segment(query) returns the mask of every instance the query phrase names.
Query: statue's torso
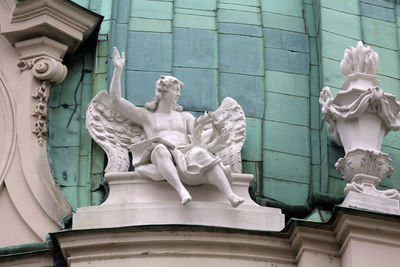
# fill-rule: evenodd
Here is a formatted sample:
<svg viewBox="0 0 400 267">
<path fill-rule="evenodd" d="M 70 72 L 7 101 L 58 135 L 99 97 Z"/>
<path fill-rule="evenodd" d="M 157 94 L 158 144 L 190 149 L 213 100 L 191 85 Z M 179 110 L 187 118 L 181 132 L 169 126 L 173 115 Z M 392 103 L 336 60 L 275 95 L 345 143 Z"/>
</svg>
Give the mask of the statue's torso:
<svg viewBox="0 0 400 267">
<path fill-rule="evenodd" d="M 155 137 L 161 137 L 175 145 L 187 144 L 189 143 L 187 123 L 186 120 L 181 112 L 172 111 L 168 114 L 155 112 L 150 113 L 149 123 L 142 126 L 148 138 Z"/>
</svg>

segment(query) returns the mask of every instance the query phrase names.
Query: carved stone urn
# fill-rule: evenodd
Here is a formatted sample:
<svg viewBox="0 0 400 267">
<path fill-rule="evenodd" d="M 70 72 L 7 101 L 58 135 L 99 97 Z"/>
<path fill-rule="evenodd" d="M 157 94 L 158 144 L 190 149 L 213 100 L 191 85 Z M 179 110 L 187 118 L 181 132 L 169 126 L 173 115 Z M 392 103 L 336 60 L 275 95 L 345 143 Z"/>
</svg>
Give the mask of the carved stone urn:
<svg viewBox="0 0 400 267">
<path fill-rule="evenodd" d="M 394 189 L 383 191 L 375 189 L 383 179 L 392 175 L 394 169 L 390 166 L 391 160 L 388 155 L 380 151 L 384 136 L 392 130 L 397 131 L 400 127 L 400 120 L 399 116 L 400 106 L 393 95 L 386 93 L 378 87 L 379 83 L 376 77 L 378 70 L 378 55 L 369 46 L 365 47 L 360 40 L 356 47 L 349 47 L 345 49 L 344 57 L 340 65 L 341 70 L 347 77 L 342 87 L 343 91 L 338 92 L 336 96 L 332 97 L 329 87 L 324 87 L 320 95 L 320 102 L 324 116 L 323 119 L 329 122 L 331 134 L 335 137 L 338 144 L 343 146 L 345 151 L 345 157 L 338 160 L 335 166 L 341 173 L 344 180 L 348 182 L 344 190 L 346 197 L 343 205 L 390 213 L 400 214 L 399 204 L 400 196 L 398 191 Z"/>
</svg>

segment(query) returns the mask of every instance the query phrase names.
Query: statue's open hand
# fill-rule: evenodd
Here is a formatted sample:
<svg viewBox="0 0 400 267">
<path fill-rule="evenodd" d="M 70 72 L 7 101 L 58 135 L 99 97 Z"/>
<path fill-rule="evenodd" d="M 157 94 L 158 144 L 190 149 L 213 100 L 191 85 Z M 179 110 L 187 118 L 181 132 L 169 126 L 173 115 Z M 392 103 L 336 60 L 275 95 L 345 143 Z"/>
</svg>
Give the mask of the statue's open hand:
<svg viewBox="0 0 400 267">
<path fill-rule="evenodd" d="M 123 51 L 120 56 L 118 49 L 115 47 L 113 47 L 113 53 L 112 58 L 115 69 L 122 70 L 125 64 L 125 54 Z"/>
</svg>

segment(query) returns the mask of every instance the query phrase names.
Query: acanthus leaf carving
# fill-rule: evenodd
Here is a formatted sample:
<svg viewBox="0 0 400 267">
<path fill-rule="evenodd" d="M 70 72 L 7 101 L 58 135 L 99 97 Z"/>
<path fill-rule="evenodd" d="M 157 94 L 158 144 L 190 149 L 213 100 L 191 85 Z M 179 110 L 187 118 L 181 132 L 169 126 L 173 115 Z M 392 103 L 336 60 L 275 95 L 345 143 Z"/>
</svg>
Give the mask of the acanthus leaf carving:
<svg viewBox="0 0 400 267">
<path fill-rule="evenodd" d="M 34 106 L 34 110 L 32 115 L 35 119 L 32 132 L 37 135 L 39 145 L 43 145 L 46 140 L 47 132 L 47 127 L 46 123 L 47 119 L 47 112 L 48 92 L 50 88 L 50 82 L 46 81 L 42 81 L 41 85 L 36 89 L 32 96 L 38 102 Z"/>
</svg>

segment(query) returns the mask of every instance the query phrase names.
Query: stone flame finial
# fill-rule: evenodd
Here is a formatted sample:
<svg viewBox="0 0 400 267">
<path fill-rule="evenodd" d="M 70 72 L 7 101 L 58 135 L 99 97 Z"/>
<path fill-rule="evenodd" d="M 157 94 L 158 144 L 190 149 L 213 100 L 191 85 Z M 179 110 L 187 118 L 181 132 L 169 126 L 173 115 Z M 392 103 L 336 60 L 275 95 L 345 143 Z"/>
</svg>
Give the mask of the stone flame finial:
<svg viewBox="0 0 400 267">
<path fill-rule="evenodd" d="M 369 46 L 365 47 L 364 46 L 362 41 L 358 41 L 356 48 L 350 46 L 346 48 L 343 59 L 340 64 L 340 68 L 342 72 L 346 75 L 350 75 L 356 73 L 362 73 L 376 76 L 379 68 L 379 61 L 378 54 L 372 50 Z"/>
</svg>

